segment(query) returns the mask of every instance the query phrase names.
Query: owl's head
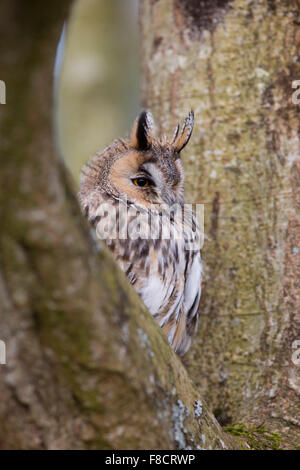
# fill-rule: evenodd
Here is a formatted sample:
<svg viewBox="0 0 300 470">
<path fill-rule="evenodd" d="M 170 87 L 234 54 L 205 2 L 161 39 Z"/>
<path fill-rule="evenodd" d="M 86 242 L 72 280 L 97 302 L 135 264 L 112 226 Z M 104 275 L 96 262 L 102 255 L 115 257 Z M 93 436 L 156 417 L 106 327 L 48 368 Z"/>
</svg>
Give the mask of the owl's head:
<svg viewBox="0 0 300 470">
<path fill-rule="evenodd" d="M 81 178 L 79 198 L 84 210 L 95 208 L 101 200 L 111 198 L 118 200 L 126 198 L 130 203 L 137 204 L 148 208 L 153 204 L 166 204 L 183 203 L 183 187 L 184 177 L 180 154 L 181 150 L 185 147 L 189 140 L 193 129 L 194 119 L 193 111 L 190 112 L 180 129 L 179 124 L 176 128 L 172 140 L 155 138 L 153 118 L 149 111 L 142 111 L 136 120 L 133 126 L 130 139 L 126 140 L 119 139 L 101 153 L 97 155 L 84 167 Z"/>
</svg>

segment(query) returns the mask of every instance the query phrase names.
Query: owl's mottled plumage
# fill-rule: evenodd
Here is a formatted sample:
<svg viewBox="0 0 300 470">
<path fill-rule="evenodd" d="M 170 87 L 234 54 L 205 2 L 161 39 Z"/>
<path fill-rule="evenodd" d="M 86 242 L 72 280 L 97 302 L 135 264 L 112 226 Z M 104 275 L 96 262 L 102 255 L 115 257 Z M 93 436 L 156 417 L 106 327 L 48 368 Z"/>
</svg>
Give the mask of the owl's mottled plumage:
<svg viewBox="0 0 300 470">
<path fill-rule="evenodd" d="M 84 213 L 95 226 L 100 222 L 99 207 L 105 203 L 110 203 L 116 208 L 117 224 L 123 223 L 123 217 L 118 210 L 120 203 L 146 214 L 154 207 L 159 209 L 163 204 L 170 206 L 176 204 L 182 209 L 184 204 L 183 185 L 184 177 L 182 164 L 180 158 L 180 152 L 189 141 L 193 128 L 194 119 L 193 112 L 188 115 L 180 131 L 178 126 L 171 141 L 156 139 L 154 135 L 152 114 L 144 110 L 137 119 L 133 127 L 130 140 L 117 140 L 110 146 L 90 160 L 83 169 L 80 187 L 79 198 Z M 148 238 L 126 239 L 118 237 L 105 240 L 119 264 L 151 313 L 164 331 L 177 354 L 183 355 L 189 348 L 198 323 L 198 309 L 201 291 L 201 261 L 199 249 L 187 250 L 187 242 L 199 238 L 199 227 L 194 213 L 190 210 L 185 220 L 190 230 L 183 232 L 183 224 L 175 218 L 171 219 L 169 240 L 160 236 L 155 239 Z M 166 214 L 158 210 L 155 221 L 162 230 L 166 221 Z M 129 214 L 129 222 L 136 216 Z"/>
</svg>

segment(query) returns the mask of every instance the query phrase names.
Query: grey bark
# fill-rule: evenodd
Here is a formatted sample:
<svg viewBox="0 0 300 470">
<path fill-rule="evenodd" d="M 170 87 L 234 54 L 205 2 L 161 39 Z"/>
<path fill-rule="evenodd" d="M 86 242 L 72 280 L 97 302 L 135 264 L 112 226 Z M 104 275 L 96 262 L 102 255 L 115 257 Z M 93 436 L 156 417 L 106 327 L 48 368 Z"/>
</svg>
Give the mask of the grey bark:
<svg viewBox="0 0 300 470">
<path fill-rule="evenodd" d="M 170 134 L 178 121 L 190 108 L 194 108 L 196 119 L 195 132 L 185 153 L 186 191 L 189 201 L 205 204 L 204 284 L 200 310 L 199 336 L 187 359 L 189 371 L 197 387 L 205 396 L 223 424 L 230 425 L 237 424 L 258 429 L 262 427 L 280 434 L 288 447 L 299 446 L 300 387 L 299 366 L 293 359 L 295 341 L 300 340 L 300 211 L 299 106 L 292 101 L 293 81 L 300 78 L 299 46 L 300 42 L 299 18 L 300 8 L 298 1 L 181 1 L 173 0 L 145 1 L 141 2 L 143 81 L 142 86 L 144 105 L 152 110 L 160 125 L 160 131 Z"/>
</svg>

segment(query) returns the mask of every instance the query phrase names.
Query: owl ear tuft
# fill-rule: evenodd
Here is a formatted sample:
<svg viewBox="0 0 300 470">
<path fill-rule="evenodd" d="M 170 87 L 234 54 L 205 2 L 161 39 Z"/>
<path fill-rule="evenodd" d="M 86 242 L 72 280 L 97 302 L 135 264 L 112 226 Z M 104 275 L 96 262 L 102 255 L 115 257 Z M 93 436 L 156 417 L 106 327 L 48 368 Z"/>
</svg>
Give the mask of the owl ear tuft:
<svg viewBox="0 0 300 470">
<path fill-rule="evenodd" d="M 176 127 L 175 132 L 173 138 L 172 144 L 175 149 L 178 153 L 186 146 L 190 139 L 193 130 L 194 124 L 194 113 L 192 109 L 184 121 L 182 127 L 180 134 L 179 131 L 179 126 Z"/>
<path fill-rule="evenodd" d="M 175 129 L 174 132 L 172 140 L 172 144 L 174 143 L 178 136 L 179 131 L 180 127 L 179 124 L 178 124 Z"/>
<path fill-rule="evenodd" d="M 138 150 L 145 150 L 149 148 L 153 139 L 154 135 L 154 124 L 152 115 L 150 111 L 143 110 L 137 118 L 133 126 L 131 134 L 131 141 L 133 146 Z"/>
</svg>

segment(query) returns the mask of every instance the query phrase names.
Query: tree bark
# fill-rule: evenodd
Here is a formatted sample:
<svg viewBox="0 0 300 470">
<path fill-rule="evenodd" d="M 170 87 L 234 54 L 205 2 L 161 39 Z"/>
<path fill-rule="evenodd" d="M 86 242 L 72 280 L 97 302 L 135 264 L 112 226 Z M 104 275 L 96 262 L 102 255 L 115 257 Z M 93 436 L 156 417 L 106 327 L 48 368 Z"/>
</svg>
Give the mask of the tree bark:
<svg viewBox="0 0 300 470">
<path fill-rule="evenodd" d="M 262 427 L 281 434 L 285 447 L 299 446 L 300 387 L 299 366 L 292 361 L 294 341 L 300 339 L 300 202 L 299 107 L 292 100 L 292 82 L 300 78 L 300 7 L 298 1 L 261 0 L 255 2 L 243 0 L 227 1 L 143 0 L 141 12 L 143 77 L 142 89 L 144 105 L 152 110 L 162 132 L 170 133 L 179 119 L 191 108 L 195 110 L 196 126 L 192 140 L 184 154 L 186 177 L 186 190 L 189 200 L 205 204 L 205 228 L 206 238 L 203 249 L 205 281 L 200 308 L 201 313 L 198 337 L 187 359 L 188 369 L 199 391 L 205 396 L 223 424 L 241 423 L 258 429 Z"/>
<path fill-rule="evenodd" d="M 7 104 L 1 108 L 0 122 L 1 136 L 0 206 L 1 212 L 0 261 L 0 339 L 5 341 L 7 348 L 7 364 L 0 366 L 0 447 L 8 449 L 77 449 L 86 448 L 117 449 L 236 448 L 234 440 L 222 430 L 193 385 L 182 363 L 171 349 L 165 336 L 141 303 L 107 251 L 93 240 L 93 233 L 83 222 L 66 170 L 55 150 L 52 123 L 53 68 L 56 49 L 63 23 L 67 16 L 71 1 L 53 0 L 47 3 L 34 0 L 27 2 L 8 0 L 1 3 L 0 34 L 1 77 L 7 84 Z"/>
</svg>

